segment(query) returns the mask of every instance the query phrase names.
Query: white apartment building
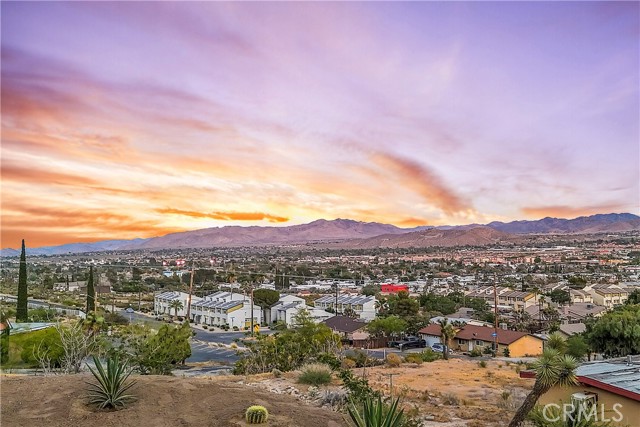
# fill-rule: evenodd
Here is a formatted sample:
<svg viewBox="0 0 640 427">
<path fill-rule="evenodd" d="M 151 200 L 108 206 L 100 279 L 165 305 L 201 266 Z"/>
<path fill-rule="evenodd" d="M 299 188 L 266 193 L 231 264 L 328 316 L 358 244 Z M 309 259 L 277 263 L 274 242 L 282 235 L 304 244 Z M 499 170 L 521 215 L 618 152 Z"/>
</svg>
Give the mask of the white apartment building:
<svg viewBox="0 0 640 427">
<path fill-rule="evenodd" d="M 176 309 L 171 305 L 173 301 L 181 301 L 181 306 L 177 311 L 177 316 L 185 317 L 187 310 L 189 294 L 177 291 L 166 291 L 168 292 L 163 292 L 154 296 L 154 312 L 158 315 L 163 314 L 172 315 L 176 315 Z M 201 298 L 192 295 L 192 305 Z"/>
<path fill-rule="evenodd" d="M 283 322 L 289 327 L 295 326 L 295 319 L 301 310 L 306 310 L 311 318 L 317 323 L 318 323 L 334 316 L 335 315 L 319 308 L 308 306 L 303 298 L 292 295 L 283 295 L 277 303 L 272 306 L 269 311 L 270 317 L 267 321 L 268 323 Z"/>
<path fill-rule="evenodd" d="M 321 309 L 325 310 L 329 308 L 335 311 L 336 314 L 343 314 L 346 309 L 349 308 L 353 310 L 361 319 L 368 321 L 375 319 L 376 315 L 376 298 L 373 296 L 353 295 L 339 295 L 337 298 L 337 308 L 336 305 L 336 295 L 327 295 L 320 298 L 315 301 L 315 307 Z"/>
<path fill-rule="evenodd" d="M 262 308 L 254 304 L 252 309 L 250 296 L 231 292 L 219 291 L 201 298 L 196 302 L 192 302 L 191 311 L 191 319 L 194 323 L 212 326 L 220 326 L 227 325 L 231 328 L 236 327 L 241 330 L 250 328 L 252 316 L 254 325 L 260 325 L 262 317 Z"/>
</svg>

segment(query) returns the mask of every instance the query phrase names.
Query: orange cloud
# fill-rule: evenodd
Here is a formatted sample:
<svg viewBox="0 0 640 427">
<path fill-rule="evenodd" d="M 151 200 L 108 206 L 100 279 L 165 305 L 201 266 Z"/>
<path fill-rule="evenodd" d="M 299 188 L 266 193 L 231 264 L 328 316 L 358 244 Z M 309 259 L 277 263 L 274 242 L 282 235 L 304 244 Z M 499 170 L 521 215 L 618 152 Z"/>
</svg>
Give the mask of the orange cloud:
<svg viewBox="0 0 640 427">
<path fill-rule="evenodd" d="M 182 210 L 178 209 L 167 208 L 165 209 L 158 209 L 157 212 L 165 214 L 169 214 L 180 215 L 197 218 L 208 218 L 218 220 L 231 221 L 235 220 L 240 221 L 257 221 L 266 220 L 273 223 L 286 222 L 290 219 L 286 217 L 275 216 L 270 214 L 255 212 L 230 212 L 216 211 L 208 213 Z"/>
<path fill-rule="evenodd" d="M 404 227 L 413 227 L 429 225 L 429 221 L 425 219 L 419 218 L 407 218 L 397 221 L 395 221 L 394 224 Z"/>
<path fill-rule="evenodd" d="M 390 172 L 402 180 L 402 184 L 406 186 L 419 194 L 429 203 L 434 205 L 446 213 L 450 214 L 462 211 L 470 208 L 469 203 L 463 199 L 445 185 L 437 175 L 426 167 L 412 160 L 407 159 L 388 153 L 377 152 L 371 155 L 371 160 L 386 171 Z"/>
<path fill-rule="evenodd" d="M 41 169 L 37 169 L 32 167 L 24 168 L 16 165 L 3 162 L 0 173 L 3 181 L 33 182 L 43 184 L 55 184 L 77 186 L 84 186 L 97 184 L 97 181 L 87 177 L 59 172 L 49 171 Z"/>
<path fill-rule="evenodd" d="M 563 205 L 546 206 L 538 207 L 525 207 L 521 208 L 521 212 L 529 218 L 537 218 L 550 217 L 567 218 L 569 219 L 581 216 L 587 216 L 602 213 L 609 213 L 617 211 L 620 207 L 617 205 L 608 204 L 608 205 L 593 206 L 579 207 Z"/>
</svg>

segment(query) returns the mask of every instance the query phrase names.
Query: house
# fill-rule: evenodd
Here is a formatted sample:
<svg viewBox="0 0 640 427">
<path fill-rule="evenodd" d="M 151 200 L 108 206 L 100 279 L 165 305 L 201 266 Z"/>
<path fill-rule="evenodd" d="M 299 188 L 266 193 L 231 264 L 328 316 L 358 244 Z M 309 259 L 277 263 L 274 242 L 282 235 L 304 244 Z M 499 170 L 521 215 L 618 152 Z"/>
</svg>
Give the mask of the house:
<svg viewBox="0 0 640 427">
<path fill-rule="evenodd" d="M 586 325 L 583 323 L 574 323 L 570 324 L 560 324 L 558 333 L 562 334 L 565 339 L 571 336 L 582 333 L 586 331 Z"/>
<path fill-rule="evenodd" d="M 369 334 L 365 331 L 366 323 L 361 320 L 355 319 L 345 316 L 334 316 L 328 319 L 327 319 L 322 322 L 330 328 L 336 333 L 340 335 L 342 341 L 351 345 L 363 347 L 366 345 L 357 345 L 365 343 L 369 338 Z"/>
<path fill-rule="evenodd" d="M 592 404 L 596 405 L 596 410 L 591 409 L 586 412 L 597 417 L 597 421 L 610 421 L 612 426 L 637 426 L 640 419 L 640 355 L 585 363 L 577 367 L 576 374 L 579 384 L 575 386 L 565 387 L 555 386 L 541 397 L 539 401 L 540 406 L 550 404 L 556 405 L 571 404 L 587 400 Z M 522 371 L 521 377 L 536 378 L 530 371 Z"/>
<path fill-rule="evenodd" d="M 594 284 L 584 288 L 584 291 L 588 292 L 591 294 L 594 303 L 605 307 L 609 309 L 621 305 L 625 303 L 628 297 L 628 293 L 627 288 L 617 285 L 604 283 L 606 284 Z"/>
<path fill-rule="evenodd" d="M 496 298 L 499 308 L 517 311 L 536 304 L 537 300 L 536 295 L 530 292 L 516 291 L 506 287 L 496 287 L 495 292 L 496 296 L 494 296 L 494 290 L 493 286 L 483 286 L 466 294 L 467 297 L 479 298 L 485 300 L 492 308 Z"/>
<path fill-rule="evenodd" d="M 571 300 L 571 304 L 582 303 L 589 303 L 593 304 L 593 298 L 590 293 L 583 290 L 577 289 L 570 289 L 568 290 Z"/>
<path fill-rule="evenodd" d="M 251 327 L 252 319 L 254 325 L 260 325 L 262 318 L 262 310 L 260 306 L 251 303 L 251 297 L 243 294 L 223 291 L 219 291 L 192 302 L 191 311 L 191 320 L 196 323 L 202 323 L 203 325 L 236 328 L 243 330 Z"/>
<path fill-rule="evenodd" d="M 315 307 L 325 310 L 329 309 L 333 310 L 336 314 L 343 314 L 346 309 L 351 309 L 362 319 L 368 321 L 375 319 L 376 315 L 376 298 L 373 296 L 353 295 L 355 296 L 347 295 L 326 295 L 314 301 Z M 336 305 L 336 298 L 337 300 L 337 308 Z"/>
<path fill-rule="evenodd" d="M 86 281 L 71 281 L 69 282 L 59 282 L 54 284 L 54 290 L 61 291 L 67 291 L 71 292 L 78 291 L 81 287 L 85 289 L 85 293 L 86 291 Z"/>
<path fill-rule="evenodd" d="M 496 342 L 497 344 L 497 354 L 502 356 L 507 348 L 511 357 L 515 357 L 536 356 L 542 353 L 544 341 L 540 338 L 524 332 L 514 331 L 503 329 L 497 329 L 489 327 L 466 324 L 455 328 L 455 336 L 449 344 L 451 349 L 466 352 L 470 352 L 475 350 L 483 352 L 487 349 L 493 349 Z M 427 342 L 429 346 L 440 341 L 440 334 L 441 328 L 439 324 L 433 323 L 418 331 Z"/>
<path fill-rule="evenodd" d="M 296 315 L 297 317 L 301 310 L 306 310 L 309 316 L 317 323 L 325 320 L 335 315 L 318 308 L 306 305 L 306 301 L 302 298 L 292 295 L 283 295 L 278 302 L 269 309 L 265 311 L 265 315 L 269 312 L 269 319 L 267 319 L 267 323 L 283 322 L 289 327 L 294 326 Z"/>
<path fill-rule="evenodd" d="M 157 316 L 161 314 L 176 315 L 182 317 L 186 317 L 187 307 L 188 306 L 189 294 L 177 291 L 166 291 L 168 292 L 163 292 L 154 296 L 154 312 Z M 173 301 L 180 301 L 182 307 L 177 310 L 177 315 L 175 309 L 171 305 Z M 201 298 L 192 295 L 192 305 Z"/>
</svg>

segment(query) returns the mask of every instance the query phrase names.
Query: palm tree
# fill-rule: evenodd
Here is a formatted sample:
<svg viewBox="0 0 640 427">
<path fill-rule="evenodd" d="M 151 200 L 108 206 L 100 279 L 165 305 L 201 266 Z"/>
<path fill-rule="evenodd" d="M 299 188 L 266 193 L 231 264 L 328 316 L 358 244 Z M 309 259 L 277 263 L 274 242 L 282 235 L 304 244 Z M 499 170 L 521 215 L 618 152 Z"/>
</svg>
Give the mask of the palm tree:
<svg viewBox="0 0 640 427">
<path fill-rule="evenodd" d="M 448 321 L 447 317 L 438 321 L 438 322 L 441 327 L 441 333 L 440 338 L 442 343 L 444 347 L 443 352 L 443 359 L 446 360 L 448 359 L 449 343 L 455 335 L 455 330 L 452 324 Z"/>
<path fill-rule="evenodd" d="M 547 348 L 539 359 L 534 364 L 534 368 L 536 375 L 536 380 L 532 390 L 526 398 L 512 419 L 508 427 L 517 427 L 521 425 L 529 413 L 535 406 L 540 397 L 554 386 L 568 386 L 577 384 L 576 370 L 578 365 L 576 359 L 570 356 L 562 354 L 561 352 L 553 348 Z"/>
<path fill-rule="evenodd" d="M 180 310 L 184 308 L 184 304 L 179 300 L 172 300 L 168 305 L 171 310 L 172 307 L 175 311 L 175 317 L 179 316 L 178 315 L 178 310 Z"/>
</svg>

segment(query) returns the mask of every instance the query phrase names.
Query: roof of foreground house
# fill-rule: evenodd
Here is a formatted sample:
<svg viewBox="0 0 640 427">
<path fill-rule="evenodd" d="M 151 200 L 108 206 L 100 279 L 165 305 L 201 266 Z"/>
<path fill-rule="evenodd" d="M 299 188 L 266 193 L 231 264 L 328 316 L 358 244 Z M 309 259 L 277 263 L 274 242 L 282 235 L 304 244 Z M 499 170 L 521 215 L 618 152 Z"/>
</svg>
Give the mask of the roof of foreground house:
<svg viewBox="0 0 640 427">
<path fill-rule="evenodd" d="M 327 319 L 322 322 L 328 326 L 333 330 L 340 332 L 350 333 L 360 329 L 366 326 L 366 323 L 351 318 L 346 316 L 334 316 Z"/>
</svg>

